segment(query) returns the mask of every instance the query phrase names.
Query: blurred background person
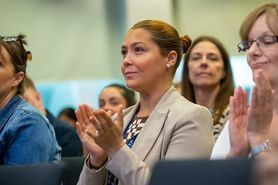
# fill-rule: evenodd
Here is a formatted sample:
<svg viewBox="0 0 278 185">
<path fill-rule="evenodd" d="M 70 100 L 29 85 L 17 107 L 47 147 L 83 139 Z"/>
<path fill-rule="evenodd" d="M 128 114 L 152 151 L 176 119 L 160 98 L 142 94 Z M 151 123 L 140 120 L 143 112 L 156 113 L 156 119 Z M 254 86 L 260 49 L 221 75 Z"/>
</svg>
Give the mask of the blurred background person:
<svg viewBox="0 0 278 185">
<path fill-rule="evenodd" d="M 218 140 L 217 139 L 225 124 L 228 119 L 229 109 L 229 97 L 233 94 L 234 88 L 233 78 L 231 69 L 229 56 L 226 50 L 220 41 L 213 37 L 207 36 L 202 36 L 193 41 L 192 45 L 186 54 L 184 58 L 184 66 L 182 75 L 181 90 L 184 97 L 188 99 L 192 102 L 207 107 L 210 111 L 212 115 L 213 119 L 213 128 L 214 140 Z"/>
<path fill-rule="evenodd" d="M 27 60 L 31 60 L 31 52 L 25 50 L 24 46 L 26 43 L 24 35 L 19 35 L 15 37 L 0 37 L 0 119 L 0 165 L 9 165 L 32 164 L 51 162 L 60 162 L 60 154 L 61 150 L 57 143 L 52 125 L 50 125 L 46 117 L 23 100 L 21 96 L 24 92 L 23 82 L 25 77 L 27 64 Z"/>
<path fill-rule="evenodd" d="M 75 109 L 72 107 L 66 107 L 62 109 L 58 114 L 58 119 L 59 119 L 65 122 L 74 127 L 75 127 L 75 125 L 77 121 L 77 119 L 75 113 Z"/>
<path fill-rule="evenodd" d="M 83 150 L 81 142 L 74 128 L 61 120 L 58 119 L 53 116 L 48 110 L 44 108 L 42 100 L 40 95 L 38 91 L 37 91 L 33 82 L 30 78 L 26 76 L 24 81 L 24 85 L 25 91 L 23 95 L 24 99 L 34 107 L 40 111 L 48 118 L 49 122 L 53 125 L 58 143 L 61 146 L 62 150 L 62 157 L 82 156 L 83 154 Z"/>
<path fill-rule="evenodd" d="M 120 105 L 122 105 L 122 108 L 125 109 L 135 104 L 136 102 L 135 92 L 129 89 L 123 85 L 114 83 L 104 87 L 99 96 L 99 108 L 103 109 L 106 111 L 110 110 L 112 114 L 115 114 L 119 108 Z"/>
</svg>

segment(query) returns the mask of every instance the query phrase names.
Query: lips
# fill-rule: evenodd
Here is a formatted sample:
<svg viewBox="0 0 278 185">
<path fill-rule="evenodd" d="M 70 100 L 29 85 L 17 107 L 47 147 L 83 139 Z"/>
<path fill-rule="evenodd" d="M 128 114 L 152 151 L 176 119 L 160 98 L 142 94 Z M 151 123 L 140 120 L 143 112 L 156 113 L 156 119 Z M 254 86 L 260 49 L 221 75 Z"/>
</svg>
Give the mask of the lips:
<svg viewBox="0 0 278 185">
<path fill-rule="evenodd" d="M 210 76 L 211 74 L 207 72 L 201 72 L 197 73 L 197 76 Z"/>
<path fill-rule="evenodd" d="M 255 69 L 260 68 L 266 64 L 268 62 L 255 62 L 251 63 L 252 70 L 253 69 Z"/>
<path fill-rule="evenodd" d="M 125 71 L 124 74 L 125 78 L 129 78 L 133 77 L 136 73 L 137 72 L 131 71 Z"/>
</svg>

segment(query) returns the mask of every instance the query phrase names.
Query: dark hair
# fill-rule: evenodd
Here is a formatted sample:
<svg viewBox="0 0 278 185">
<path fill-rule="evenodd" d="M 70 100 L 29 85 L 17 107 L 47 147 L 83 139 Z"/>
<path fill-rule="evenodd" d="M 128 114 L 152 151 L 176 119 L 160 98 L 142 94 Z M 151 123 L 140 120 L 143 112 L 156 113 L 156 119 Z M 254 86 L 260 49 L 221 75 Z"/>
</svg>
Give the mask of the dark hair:
<svg viewBox="0 0 278 185">
<path fill-rule="evenodd" d="M 76 121 L 77 121 L 77 119 L 75 113 L 75 109 L 71 107 L 66 107 L 62 109 L 58 115 L 59 118 L 61 115 L 65 115 L 70 118 Z"/>
<path fill-rule="evenodd" d="M 112 84 L 110 84 L 104 87 L 103 90 L 110 87 L 114 87 L 119 89 L 121 94 L 125 99 L 127 103 L 127 107 L 129 107 L 135 104 L 136 102 L 135 96 L 135 92 L 133 90 L 129 89 L 125 86 L 120 84 L 114 83 Z"/>
<path fill-rule="evenodd" d="M 24 45 L 27 45 L 27 43 L 25 39 L 26 36 L 21 34 L 16 37 L 5 37 L 1 36 L 0 43 L 0 54 L 2 55 L 1 47 L 2 49 L 2 47 L 6 49 L 10 56 L 12 64 L 13 64 L 15 71 L 15 73 L 22 72 L 26 73 L 27 61 L 27 59 L 30 54 L 30 52 L 25 50 Z M 23 94 L 24 90 L 23 84 L 23 80 L 18 86 L 17 94 Z"/>
<path fill-rule="evenodd" d="M 276 3 L 267 3 L 259 6 L 249 13 L 249 14 L 245 19 L 242 24 L 240 28 L 240 35 L 242 40 L 248 40 L 248 35 L 257 19 L 261 16 L 265 14 L 266 16 L 266 21 L 268 26 L 271 30 L 272 32 L 276 34 L 277 37 L 278 33 L 278 4 Z"/>
<path fill-rule="evenodd" d="M 220 84 L 220 88 L 215 101 L 215 112 L 213 116 L 213 120 L 215 124 L 216 123 L 218 122 L 220 118 L 222 113 L 225 109 L 229 103 L 229 99 L 232 94 L 233 96 L 234 86 L 233 79 L 229 56 L 226 50 L 222 44 L 219 40 L 213 37 L 207 36 L 201 36 L 196 39 L 192 44 L 192 45 L 186 54 L 184 60 L 184 64 L 182 76 L 182 95 L 186 98 L 192 102 L 196 103 L 195 95 L 194 93 L 193 84 L 190 82 L 189 75 L 188 63 L 191 52 L 194 47 L 199 43 L 203 41 L 207 41 L 212 43 L 217 47 L 221 54 L 224 63 L 224 67 L 225 75 L 223 79 L 221 79 Z"/>
<path fill-rule="evenodd" d="M 160 51 L 162 56 L 166 56 L 170 51 L 176 51 L 177 53 L 177 59 L 176 64 L 174 70 L 174 74 L 180 63 L 182 56 L 182 54 L 186 52 L 190 46 L 191 42 L 191 39 L 186 35 L 182 37 L 179 37 L 179 35 L 177 31 L 174 27 L 167 23 L 159 20 L 144 20 L 135 24 L 131 29 L 135 29 L 139 28 L 143 29 L 147 31 L 151 34 L 151 39 L 160 47 Z"/>
</svg>

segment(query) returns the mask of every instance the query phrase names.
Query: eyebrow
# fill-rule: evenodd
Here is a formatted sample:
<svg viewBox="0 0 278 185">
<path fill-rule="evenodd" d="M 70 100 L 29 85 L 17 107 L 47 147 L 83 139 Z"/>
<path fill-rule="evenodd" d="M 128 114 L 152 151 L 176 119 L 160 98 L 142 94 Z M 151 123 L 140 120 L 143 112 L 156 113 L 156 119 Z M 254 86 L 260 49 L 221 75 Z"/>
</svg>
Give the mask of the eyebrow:
<svg viewBox="0 0 278 185">
<path fill-rule="evenodd" d="M 260 36 L 256 38 L 256 39 L 263 36 L 275 35 L 276 34 L 269 30 L 264 32 L 263 32 Z M 250 40 L 254 40 L 249 37 L 246 39 L 250 41 Z"/>
<path fill-rule="evenodd" d="M 131 44 L 131 47 L 133 47 L 139 44 L 146 44 L 143 42 L 138 41 L 140 42 L 135 42 Z M 126 49 L 128 47 L 126 45 L 122 45 L 121 48 L 122 49 Z"/>
</svg>

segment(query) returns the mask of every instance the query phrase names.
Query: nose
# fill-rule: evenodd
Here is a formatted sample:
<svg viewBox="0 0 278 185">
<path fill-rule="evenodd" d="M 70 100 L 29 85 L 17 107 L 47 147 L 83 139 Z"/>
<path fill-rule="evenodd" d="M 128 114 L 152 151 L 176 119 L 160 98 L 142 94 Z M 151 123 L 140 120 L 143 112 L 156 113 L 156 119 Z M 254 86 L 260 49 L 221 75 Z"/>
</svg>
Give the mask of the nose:
<svg viewBox="0 0 278 185">
<path fill-rule="evenodd" d="M 127 56 L 123 58 L 122 66 L 123 65 L 125 67 L 130 66 L 132 62 L 131 61 Z"/>
<path fill-rule="evenodd" d="M 122 65 L 125 67 L 132 65 L 132 57 L 130 52 L 126 52 L 126 53 L 123 57 Z"/>
<path fill-rule="evenodd" d="M 206 57 L 204 57 L 206 56 L 202 57 L 200 65 L 200 67 L 207 67 L 208 66 L 208 62 Z"/>
<path fill-rule="evenodd" d="M 109 104 L 105 104 L 102 108 L 104 110 L 107 112 L 107 111 L 111 110 L 111 106 Z"/>
<path fill-rule="evenodd" d="M 247 54 L 251 57 L 257 56 L 261 54 L 261 49 L 260 49 L 258 44 L 255 40 L 251 45 L 252 46 L 248 49 Z"/>
</svg>

